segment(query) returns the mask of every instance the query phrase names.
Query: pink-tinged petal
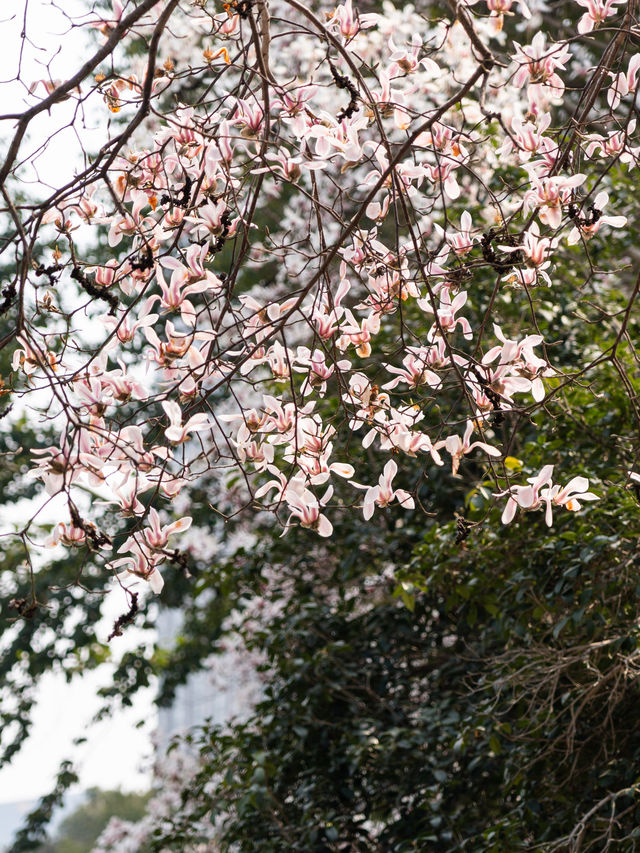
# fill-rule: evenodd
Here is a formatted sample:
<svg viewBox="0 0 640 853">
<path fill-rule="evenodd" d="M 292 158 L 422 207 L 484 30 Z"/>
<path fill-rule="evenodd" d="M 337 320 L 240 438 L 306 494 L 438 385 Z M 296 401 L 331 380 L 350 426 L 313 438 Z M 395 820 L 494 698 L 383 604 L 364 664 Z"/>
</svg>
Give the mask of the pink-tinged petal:
<svg viewBox="0 0 640 853">
<path fill-rule="evenodd" d="M 406 509 L 415 509 L 415 503 L 413 497 L 406 491 L 401 489 L 395 491 L 395 496 L 399 503 Z"/>
<path fill-rule="evenodd" d="M 172 534 L 173 532 L 184 531 L 190 528 L 192 521 L 192 517 L 184 517 L 168 525 L 165 529 L 165 533 L 167 536 Z"/>
<path fill-rule="evenodd" d="M 543 400 L 545 396 L 545 391 L 543 381 L 539 378 L 535 378 L 532 382 L 531 390 L 533 398 L 537 403 Z"/>
<path fill-rule="evenodd" d="M 593 205 L 597 210 L 602 211 L 607 204 L 609 200 L 609 194 L 605 191 L 600 191 L 596 196 L 594 200 Z"/>
<path fill-rule="evenodd" d="M 553 474 L 554 466 L 552 465 L 545 465 L 541 470 L 537 476 L 534 480 L 532 484 L 534 488 L 539 488 L 544 485 L 551 482 L 551 479 Z"/>
<path fill-rule="evenodd" d="M 515 515 L 518 505 L 516 501 L 513 497 L 509 497 L 506 505 L 501 517 L 502 524 L 509 524 L 513 519 Z"/>
<path fill-rule="evenodd" d="M 164 580 L 158 569 L 154 568 L 151 573 L 147 578 L 147 582 L 148 581 L 152 590 L 155 594 L 159 594 L 162 590 L 164 586 Z"/>
<path fill-rule="evenodd" d="M 182 423 L 182 412 L 179 405 L 173 401 L 166 400 L 162 402 L 162 407 L 169 418 L 172 425 L 178 425 Z"/>
<path fill-rule="evenodd" d="M 456 179 L 453 175 L 449 175 L 444 182 L 444 190 L 446 194 L 450 200 L 456 200 L 460 195 L 461 191 Z"/>
<path fill-rule="evenodd" d="M 363 439 L 362 444 L 363 448 L 366 449 L 372 444 L 378 432 L 374 429 L 371 429 Z"/>
<path fill-rule="evenodd" d="M 473 421 L 469 420 L 466 425 L 465 430 L 463 437 L 462 443 L 465 448 L 469 448 L 470 442 L 475 426 Z"/>
<path fill-rule="evenodd" d="M 180 306 L 181 316 L 183 321 L 187 326 L 192 327 L 196 325 L 196 313 L 193 304 L 187 300 L 184 300 Z"/>
<path fill-rule="evenodd" d="M 354 476 L 355 470 L 353 466 L 343 463 L 332 463 L 330 466 L 330 470 L 340 476 L 345 478 Z"/>
<path fill-rule="evenodd" d="M 553 523 L 553 518 L 552 505 L 550 500 L 547 502 L 545 514 L 545 521 L 547 526 L 551 527 Z"/>
<path fill-rule="evenodd" d="M 384 390 L 391 390 L 397 387 L 398 384 L 403 381 L 408 381 L 403 376 L 399 376 L 391 381 L 382 385 L 381 388 Z"/>
<path fill-rule="evenodd" d="M 519 0 L 519 4 L 522 16 L 527 20 L 531 18 L 531 13 L 529 9 L 524 0 Z"/>
<path fill-rule="evenodd" d="M 501 327 L 494 323 L 493 326 L 494 333 L 499 340 L 504 344 L 507 343 L 507 339 L 502 331 Z"/>
<path fill-rule="evenodd" d="M 580 19 L 577 26 L 578 33 L 583 34 L 587 33 L 593 30 L 594 26 L 594 22 L 589 13 L 585 13 Z"/>
<path fill-rule="evenodd" d="M 477 447 L 485 451 L 490 456 L 498 457 L 502 455 L 500 450 L 481 441 L 477 441 L 470 445 L 470 450 Z"/>
<path fill-rule="evenodd" d="M 571 188 L 578 187 L 584 183 L 587 177 L 585 174 L 580 173 L 566 178 L 563 177 L 561 181 L 561 185 L 564 189 L 568 187 Z"/>
<path fill-rule="evenodd" d="M 557 228 L 561 225 L 562 217 L 562 212 L 560 206 L 553 207 L 543 206 L 540 210 L 540 220 L 546 224 L 553 228 Z"/>
<path fill-rule="evenodd" d="M 580 230 L 576 227 L 574 227 L 568 236 L 567 241 L 568 245 L 576 245 L 580 240 Z"/>
<path fill-rule="evenodd" d="M 492 348 L 483 356 L 482 360 L 482 364 L 489 364 L 496 359 L 498 355 L 502 352 L 502 347 L 498 345 Z"/>
<path fill-rule="evenodd" d="M 562 490 L 560 494 L 564 496 L 574 492 L 584 492 L 589 486 L 589 480 L 582 476 L 576 476 L 570 480 Z"/>
<path fill-rule="evenodd" d="M 372 486 L 366 487 L 367 490 L 364 497 L 364 504 L 370 504 L 373 506 L 378 497 L 379 491 L 379 485 Z"/>
<path fill-rule="evenodd" d="M 602 216 L 599 221 L 602 224 L 611 225 L 609 226 L 617 228 L 624 227 L 627 223 L 627 218 L 624 216 Z"/>
<path fill-rule="evenodd" d="M 324 160 L 315 160 L 311 161 L 304 161 L 302 164 L 303 167 L 309 170 L 314 171 L 325 169 L 329 166 L 328 162 Z"/>
<path fill-rule="evenodd" d="M 612 109 L 616 109 L 620 102 L 621 96 L 627 94 L 626 90 L 627 88 L 625 81 L 624 88 L 620 80 L 617 80 L 609 89 L 607 93 L 607 98 L 609 105 Z M 623 77 L 625 75 L 619 75 L 619 77 Z"/>
<path fill-rule="evenodd" d="M 466 304 L 468 296 L 468 291 L 460 291 L 456 296 L 451 304 L 452 313 L 455 313 Z"/>
<path fill-rule="evenodd" d="M 631 59 L 629 63 L 628 70 L 628 78 L 630 82 L 631 87 L 635 89 L 636 81 L 636 77 L 637 73 L 640 68 L 640 54 L 635 54 Z"/>
<path fill-rule="evenodd" d="M 389 460 L 386 464 L 383 470 L 383 478 L 385 483 L 390 484 L 396 474 L 398 469 L 396 464 L 394 460 Z"/>
<path fill-rule="evenodd" d="M 211 425 L 206 414 L 200 413 L 191 417 L 184 426 L 184 431 L 187 432 L 202 431 L 208 429 Z"/>
<path fill-rule="evenodd" d="M 462 329 L 463 333 L 463 337 L 467 340 L 471 340 L 473 336 L 472 328 L 469 322 L 466 318 L 458 318 L 458 322 Z"/>
<path fill-rule="evenodd" d="M 161 534 L 161 529 L 160 518 L 158 512 L 152 507 L 149 512 L 149 525 L 154 534 L 159 535 Z"/>
<path fill-rule="evenodd" d="M 532 486 L 527 486 L 520 489 L 515 499 L 521 508 L 526 509 L 530 508 L 534 504 L 535 493 Z"/>
<path fill-rule="evenodd" d="M 171 426 L 165 430 L 165 435 L 171 442 L 176 443 L 182 443 L 187 437 L 185 431 L 182 427 L 176 426 Z"/>
<path fill-rule="evenodd" d="M 311 477 L 309 482 L 313 485 L 321 485 L 328 481 L 330 475 L 329 472 L 324 472 L 319 474 L 318 474 Z"/>
<path fill-rule="evenodd" d="M 436 446 L 432 446 L 428 451 L 430 453 L 435 464 L 439 466 L 443 466 L 444 462 L 437 449 Z M 423 448 L 426 450 L 428 448 Z"/>
<path fill-rule="evenodd" d="M 162 267 L 166 269 L 178 270 L 184 273 L 186 270 L 185 266 L 177 259 L 171 256 L 166 256 L 161 258 L 159 262 Z"/>
<path fill-rule="evenodd" d="M 521 392 L 522 393 L 528 392 L 531 388 L 531 381 L 523 377 L 510 376 L 504 381 L 509 394 Z"/>
<path fill-rule="evenodd" d="M 455 435 L 452 435 L 445 438 L 444 445 L 445 449 L 451 456 L 455 456 L 461 452 L 462 442 L 459 436 Z"/>
<path fill-rule="evenodd" d="M 576 492 L 585 492 L 589 487 L 589 482 L 586 477 L 573 477 L 562 490 L 561 488 L 556 496 L 556 503 L 563 503 L 568 497 Z"/>
<path fill-rule="evenodd" d="M 329 520 L 323 515 L 319 515 L 318 522 L 317 531 L 320 536 L 326 538 L 331 536 L 333 532 L 333 527 Z"/>
<path fill-rule="evenodd" d="M 517 88 L 521 88 L 525 84 L 529 78 L 528 64 L 521 66 L 515 75 L 513 80 L 514 84 Z"/>
<path fill-rule="evenodd" d="M 254 498 L 258 499 L 266 495 L 270 491 L 275 488 L 279 490 L 282 485 L 275 481 L 271 481 L 265 484 L 258 488 L 254 494 Z"/>
<path fill-rule="evenodd" d="M 369 520 L 372 516 L 374 512 L 374 504 L 365 502 L 363 506 L 363 515 L 365 520 Z"/>
<path fill-rule="evenodd" d="M 159 352 L 161 348 L 161 343 L 160 339 L 154 329 L 150 327 L 144 326 L 143 331 L 148 342 Z"/>
</svg>

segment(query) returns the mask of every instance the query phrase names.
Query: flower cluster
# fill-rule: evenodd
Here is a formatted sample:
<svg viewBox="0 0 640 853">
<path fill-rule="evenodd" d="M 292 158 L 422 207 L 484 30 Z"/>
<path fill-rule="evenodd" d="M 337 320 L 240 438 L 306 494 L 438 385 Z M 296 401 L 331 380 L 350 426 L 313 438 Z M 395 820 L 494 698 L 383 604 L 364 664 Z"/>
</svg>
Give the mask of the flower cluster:
<svg viewBox="0 0 640 853">
<path fill-rule="evenodd" d="M 45 85 L 44 109 L 63 97 L 118 112 L 120 132 L 104 149 L 106 160 L 50 197 L 35 225 L 55 250 L 54 257 L 26 260 L 12 360 L 16 388 L 50 417 L 61 435 L 57 445 L 34 450 L 33 472 L 49 497 L 59 494 L 69 507 L 110 505 L 117 512 L 112 531 L 125 540 L 106 562 L 122 579 L 143 578 L 158 593 L 163 585 L 158 567 L 177 553 L 173 541 L 192 521 L 171 504 L 204 477 L 242 476 L 233 500 L 220 488 L 220 513 L 253 505 L 276 514 L 286 531 L 293 524 L 330 537 L 335 506 L 360 507 L 366 520 L 377 510 L 415 511 L 421 482 L 446 467 L 454 477 L 490 477 L 507 503 L 502 520 L 542 507 L 550 525 L 554 506 L 574 511 L 595 498 L 580 475 L 561 488 L 551 483 L 551 463 L 524 485 L 513 484 L 501 460 L 517 436 L 505 434 L 542 407 L 563 373 L 531 310 L 537 287 L 553 293 L 556 256 L 583 250 L 628 222 L 616 209 L 610 171 L 638 165 L 630 107 L 636 92 L 640 53 L 595 78 L 610 118 L 563 128 L 559 106 L 572 97 L 562 77 L 581 60 L 571 44 L 539 32 L 526 44 L 504 37 L 509 17 L 530 19 L 528 6 L 508 0 L 458 4 L 450 16 L 429 24 L 409 6 L 364 15 L 348 0 L 319 17 L 297 1 L 277 0 L 270 12 L 230 5 L 222 12 L 176 6 L 168 20 L 159 10 L 134 12 L 114 0 L 112 10 L 89 23 L 109 44 L 123 28 L 151 34 L 153 64 L 132 63 L 131 73 L 114 75 L 106 67 L 93 82 Z M 76 509 L 50 536 L 51 545 L 93 547 Z M 576 1 L 587 10 L 579 21 L 581 35 L 626 12 L 614 2 Z M 105 233 L 112 257 L 102 264 L 92 260 L 87 235 Z M 500 307 L 521 300 L 520 322 L 504 324 Z M 56 283 L 64 276 L 81 299 L 71 308 Z M 112 49 L 125 50 L 127 35 Z"/>
</svg>

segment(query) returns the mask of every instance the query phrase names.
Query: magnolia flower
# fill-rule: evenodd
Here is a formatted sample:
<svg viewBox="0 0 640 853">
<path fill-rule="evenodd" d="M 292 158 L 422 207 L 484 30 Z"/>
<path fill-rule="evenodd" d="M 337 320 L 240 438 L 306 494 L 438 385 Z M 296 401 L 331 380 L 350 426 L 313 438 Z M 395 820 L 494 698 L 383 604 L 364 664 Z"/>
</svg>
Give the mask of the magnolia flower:
<svg viewBox="0 0 640 853">
<path fill-rule="evenodd" d="M 285 116 L 291 117 L 295 116 L 304 111 L 306 104 L 317 92 L 317 87 L 310 84 L 302 84 L 290 89 L 274 100 L 271 105 L 274 110 L 281 110 L 281 114 Z"/>
<path fill-rule="evenodd" d="M 231 440 L 238 452 L 238 457 L 241 462 L 251 461 L 257 472 L 265 471 L 273 464 L 275 456 L 275 449 L 272 445 L 265 442 L 258 442 L 251 440 L 243 442 L 239 442 Z"/>
<path fill-rule="evenodd" d="M 431 328 L 428 337 L 432 343 L 441 330 L 446 334 L 453 333 L 459 325 L 462 330 L 464 338 L 469 341 L 472 337 L 472 331 L 469 321 L 465 318 L 456 316 L 457 312 L 467 303 L 467 291 L 460 291 L 452 301 L 449 287 L 440 290 L 440 302 L 436 314 L 439 322 Z M 434 313 L 430 299 L 419 299 L 416 304 L 424 311 L 428 313 Z"/>
<path fill-rule="evenodd" d="M 594 236 L 602 225 L 609 225 L 615 228 L 623 227 L 627 222 L 626 216 L 619 216 L 601 215 L 609 199 L 608 193 L 601 191 L 597 195 L 593 203 L 588 209 L 594 221 L 589 224 L 578 223 L 572 230 L 567 239 L 568 245 L 574 245 L 578 243 L 581 236 L 585 239 L 589 239 Z"/>
<path fill-rule="evenodd" d="M 210 202 L 197 209 L 196 215 L 186 216 L 185 219 L 196 224 L 196 228 L 193 232 L 200 238 L 206 238 L 211 235 L 217 236 L 223 233 L 225 227 L 224 223 L 228 208 L 224 200 L 221 199 L 216 202 Z"/>
<path fill-rule="evenodd" d="M 348 370 L 352 364 L 347 360 L 340 360 L 333 364 L 326 364 L 325 355 L 322 351 L 317 349 L 312 352 L 306 347 L 299 346 L 297 350 L 295 371 L 307 374 L 301 388 L 302 394 L 306 396 L 313 392 L 323 397 L 326 391 L 327 382 L 333 375 L 336 368 L 340 371 Z"/>
<path fill-rule="evenodd" d="M 276 493 L 275 499 L 278 504 L 285 501 L 290 511 L 289 519 L 282 535 L 286 534 L 292 517 L 298 518 L 301 526 L 316 531 L 321 537 L 329 537 L 333 531 L 333 527 L 327 517 L 321 513 L 321 509 L 330 499 L 333 493 L 333 487 L 329 486 L 320 500 L 307 488 L 307 479 L 304 472 L 300 472 L 293 477 L 288 478 L 274 466 L 268 466 L 276 478 L 267 482 L 256 491 L 254 497 L 258 499 L 275 489 Z"/>
<path fill-rule="evenodd" d="M 545 521 L 548 526 L 552 526 L 553 521 L 552 512 L 552 506 L 563 506 L 572 513 L 581 510 L 581 501 L 592 501 L 599 500 L 598 496 L 588 491 L 589 481 L 586 477 L 577 476 L 571 479 L 569 483 L 563 488 L 558 485 L 551 485 L 540 492 L 540 498 L 546 504 Z"/>
<path fill-rule="evenodd" d="M 446 438 L 443 445 L 452 458 L 452 474 L 456 474 L 463 456 L 468 454 L 478 446 L 488 454 L 495 457 L 501 456 L 500 450 L 482 441 L 476 441 L 472 443 L 470 442 L 475 426 L 475 421 L 468 421 L 463 438 L 457 435 L 451 435 Z"/>
<path fill-rule="evenodd" d="M 640 68 L 640 52 L 631 57 L 627 73 L 621 72 L 614 77 L 614 81 L 608 91 L 607 97 L 610 106 L 613 110 L 619 105 L 621 98 L 636 91 L 638 80 L 638 71 Z"/>
<path fill-rule="evenodd" d="M 402 489 L 393 489 L 392 482 L 398 470 L 395 461 L 390 460 L 386 463 L 377 485 L 367 487 L 351 481 L 351 485 L 357 488 L 366 490 L 363 506 L 363 514 L 366 521 L 372 517 L 376 505 L 380 507 L 386 507 L 396 499 L 404 508 L 413 509 L 415 505 L 413 497 L 406 491 Z"/>
<path fill-rule="evenodd" d="M 132 545 L 151 551 L 161 551 L 165 549 L 171 534 L 187 530 L 191 525 L 192 517 L 184 517 L 165 526 L 161 526 L 159 513 L 151 507 L 148 518 L 149 525 L 138 532 L 129 537 L 119 550 L 119 552 L 131 550 Z"/>
<path fill-rule="evenodd" d="M 487 0 L 487 5 L 491 13 L 491 18 L 494 31 L 497 33 L 502 30 L 504 21 L 504 15 L 513 15 L 513 12 L 510 11 L 513 4 L 514 0 Z M 523 0 L 519 0 L 520 9 L 522 16 L 526 19 L 531 19 L 531 13 L 528 7 Z"/>
<path fill-rule="evenodd" d="M 11 364 L 12 370 L 16 371 L 22 369 L 28 377 L 35 373 L 39 368 L 46 369 L 50 369 L 57 373 L 59 360 L 56 354 L 48 350 L 40 351 L 22 335 L 18 335 L 16 339 L 23 346 L 14 351 Z"/>
<path fill-rule="evenodd" d="M 468 211 L 464 211 L 461 216 L 460 221 L 460 226 L 458 233 L 452 234 L 447 232 L 437 223 L 434 224 L 434 229 L 440 238 L 443 238 L 450 247 L 458 256 L 463 257 L 473 248 L 473 241 L 478 238 L 471 235 L 472 219 Z"/>
<path fill-rule="evenodd" d="M 503 524 L 509 524 L 513 519 L 519 506 L 526 510 L 536 510 L 543 504 L 540 495 L 540 491 L 543 486 L 550 484 L 554 466 L 548 465 L 542 468 L 538 475 L 526 481 L 531 485 L 525 486 L 512 486 L 505 492 L 501 492 L 495 496 L 499 497 L 509 493 L 509 497 L 501 518 Z"/>
<path fill-rule="evenodd" d="M 129 552 L 129 555 L 109 563 L 112 568 L 123 566 L 127 567 L 116 576 L 120 579 L 130 574 L 143 578 L 149 583 L 153 592 L 157 594 L 161 591 L 164 585 L 164 581 L 157 567 L 164 559 L 164 552 L 167 546 L 169 538 L 173 533 L 185 531 L 191 526 L 192 521 L 191 517 L 184 517 L 163 527 L 160 523 L 160 515 L 153 507 L 149 511 L 149 525 L 141 530 L 133 533 L 119 549 L 118 553 Z"/>
<path fill-rule="evenodd" d="M 30 470 L 29 476 L 42 479 L 47 493 L 53 495 L 72 483 L 80 477 L 81 471 L 78 465 L 78 457 L 64 437 L 61 447 L 50 446 L 46 448 L 36 448 L 31 451 L 33 455 L 43 455 L 35 467 Z"/>
<path fill-rule="evenodd" d="M 150 312 L 156 297 L 149 297 L 142 303 L 137 319 L 130 309 L 115 316 L 102 314 L 99 318 L 103 325 L 115 333 L 115 337 L 110 344 L 111 349 L 117 347 L 117 341 L 123 344 L 129 343 L 134 340 L 137 331 L 153 325 L 158 320 L 158 315 Z M 96 281 L 98 276 L 96 272 Z"/>
<path fill-rule="evenodd" d="M 587 9 L 578 22 L 577 29 L 579 33 L 583 34 L 591 31 L 597 26 L 605 21 L 607 17 L 614 15 L 619 10 L 615 9 L 615 4 L 624 3 L 627 0 L 576 0 L 577 4 Z"/>
<path fill-rule="evenodd" d="M 515 340 L 507 339 L 498 325 L 494 323 L 494 332 L 502 344 L 491 348 L 482 359 L 482 365 L 489 365 L 499 357 L 497 370 L 491 371 L 490 384 L 494 391 L 508 398 L 510 394 L 519 391 L 531 391 L 535 401 L 539 402 L 546 396 L 541 377 L 552 374 L 545 360 L 534 354 L 533 348 L 544 341 L 541 335 L 528 335 L 519 342 Z"/>
<path fill-rule="evenodd" d="M 397 47 L 390 36 L 388 44 L 389 48 L 392 52 L 389 58 L 392 64 L 389 69 L 388 73 L 390 78 L 398 76 L 409 75 L 419 70 L 421 66 L 432 76 L 436 79 L 442 71 L 435 61 L 427 57 L 420 59 L 418 57 L 422 48 L 423 41 L 419 33 L 414 32 L 411 41 L 411 48 L 405 47 Z"/>
<path fill-rule="evenodd" d="M 550 125 L 551 121 L 551 115 L 548 111 L 537 117 L 536 124 L 529 121 L 523 123 L 517 115 L 513 118 L 511 124 L 511 132 L 517 146 L 519 159 L 523 163 L 529 161 L 531 156 L 541 150 L 545 151 L 554 150 L 558 147 L 547 137 L 543 135 Z M 512 150 L 513 144 L 512 139 L 506 138 L 498 153 L 506 153 Z"/>
<path fill-rule="evenodd" d="M 623 130 L 611 130 L 606 137 L 595 133 L 587 135 L 589 140 L 585 150 L 587 157 L 591 158 L 597 153 L 603 157 L 618 158 L 622 163 L 629 164 L 634 163 L 640 149 L 628 146 L 628 140 L 633 137 L 636 127 L 636 119 L 631 119 Z"/>
<path fill-rule="evenodd" d="M 327 26 L 336 25 L 345 40 L 350 40 L 357 34 L 360 29 L 361 25 L 360 19 L 353 9 L 352 0 L 345 0 L 344 4 L 337 6 L 333 14 L 329 19 Z"/>
<path fill-rule="evenodd" d="M 297 517 L 302 527 L 316 531 L 322 537 L 329 537 L 333 532 L 333 527 L 327 517 L 319 509 L 329 501 L 333 493 L 333 486 L 329 486 L 322 498 L 318 499 L 307 488 L 300 491 L 289 489 L 286 496 L 288 506 L 291 511 L 286 527 L 290 526 L 291 518 Z"/>
<path fill-rule="evenodd" d="M 515 52 L 514 59 L 521 64 L 512 81 L 518 89 L 528 82 L 528 94 L 531 101 L 535 103 L 540 97 L 545 88 L 549 97 L 561 97 L 564 91 L 564 83 L 556 72 L 556 68 L 565 69 L 564 63 L 572 57 L 568 44 L 563 43 L 547 47 L 545 35 L 541 32 L 537 32 L 530 45 L 523 47 L 514 41 Z"/>
<path fill-rule="evenodd" d="M 396 387 L 399 383 L 404 382 L 412 388 L 417 388 L 426 384 L 433 388 L 437 388 L 442 384 L 439 376 L 427 368 L 428 349 L 424 348 L 409 347 L 410 352 L 403 360 L 404 369 L 388 364 L 383 364 L 389 373 L 398 374 L 395 378 L 381 387 L 386 390 L 390 390 Z"/>
<path fill-rule="evenodd" d="M 172 443 L 177 444 L 183 443 L 189 440 L 189 433 L 196 432 L 200 432 L 209 429 L 211 425 L 206 414 L 202 413 L 195 414 L 182 426 L 182 412 L 179 405 L 173 401 L 163 401 L 162 406 L 170 421 L 170 425 L 165 431 L 165 435 Z"/>
<path fill-rule="evenodd" d="M 112 568 L 125 567 L 122 571 L 116 574 L 116 576 L 120 582 L 129 575 L 142 578 L 149 583 L 152 590 L 155 594 L 159 594 L 162 590 L 164 585 L 164 581 L 156 565 L 157 557 L 149 554 L 134 544 L 129 548 L 130 556 L 124 557 L 113 561 L 108 565 Z"/>
<path fill-rule="evenodd" d="M 575 477 L 563 488 L 552 483 L 553 465 L 548 465 L 543 467 L 537 476 L 528 479 L 529 486 L 512 486 L 507 492 L 503 492 L 496 496 L 509 494 L 509 498 L 502 515 L 502 524 L 508 524 L 513 519 L 518 507 L 528 511 L 537 510 L 546 504 L 545 521 L 548 526 L 553 526 L 552 506 L 563 506 L 570 511 L 575 512 L 581 508 L 580 500 L 587 501 L 599 500 L 598 496 L 588 491 L 589 479 L 580 476 Z"/>
<path fill-rule="evenodd" d="M 214 281 L 203 278 L 189 283 L 188 271 L 178 261 L 171 265 L 167 258 L 163 265 L 175 269 L 168 286 L 159 266 L 156 270 L 156 281 L 161 290 L 162 295 L 153 295 L 146 301 L 149 308 L 158 300 L 163 309 L 173 312 L 180 311 L 182 320 L 187 326 L 194 326 L 196 322 L 196 313 L 193 303 L 186 297 L 192 294 L 201 293 L 216 287 L 217 278 L 213 277 Z"/>
<path fill-rule="evenodd" d="M 587 176 L 583 174 L 579 174 L 569 177 L 559 175 L 540 179 L 531 174 L 533 188 L 525 193 L 524 200 L 524 206 L 526 210 L 533 210 L 538 208 L 540 221 L 554 228 L 558 228 L 562 220 L 562 207 L 571 200 L 573 189 L 583 184 Z"/>
<path fill-rule="evenodd" d="M 273 444 L 282 444 L 289 443 L 293 437 L 298 419 L 311 413 L 315 405 L 314 401 L 298 407 L 295 403 L 282 403 L 272 396 L 264 394 L 263 398 L 267 415 L 264 427 L 265 431 L 276 431 L 276 435 L 269 435 L 268 441 Z"/>
<path fill-rule="evenodd" d="M 151 484 L 143 477 L 127 477 L 119 486 L 112 486 L 112 490 L 121 509 L 122 515 L 130 517 L 144 514 L 145 508 L 138 498 L 138 494 L 147 490 Z"/>
<path fill-rule="evenodd" d="M 63 522 L 59 522 L 54 528 L 50 537 L 45 541 L 45 545 L 49 547 L 55 547 L 60 543 L 67 547 L 71 547 L 83 545 L 86 539 L 86 534 L 83 529 L 76 527 L 72 524 L 68 525 Z"/>
<path fill-rule="evenodd" d="M 441 184 L 443 190 L 449 199 L 455 200 L 460 196 L 461 190 L 456 177 L 455 171 L 459 164 L 448 160 L 442 161 L 437 165 L 424 164 L 424 171 L 431 181 L 435 184 Z"/>
<path fill-rule="evenodd" d="M 349 309 L 345 309 L 345 321 L 340 328 L 342 334 L 336 343 L 339 350 L 343 351 L 350 345 L 355 346 L 356 352 L 360 357 L 365 358 L 371 354 L 371 337 L 379 332 L 380 328 L 380 319 L 379 315 L 372 315 L 363 319 L 361 325 Z"/>
</svg>

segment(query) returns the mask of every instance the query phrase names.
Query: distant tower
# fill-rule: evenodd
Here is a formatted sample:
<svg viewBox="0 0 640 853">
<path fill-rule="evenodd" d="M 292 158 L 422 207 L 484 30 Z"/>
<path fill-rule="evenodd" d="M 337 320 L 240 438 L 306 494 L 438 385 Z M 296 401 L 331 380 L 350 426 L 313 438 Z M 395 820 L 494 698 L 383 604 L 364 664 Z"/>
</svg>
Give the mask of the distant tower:
<svg viewBox="0 0 640 853">
<path fill-rule="evenodd" d="M 167 708 L 159 708 L 158 715 L 157 748 L 163 754 L 174 735 L 184 733 L 192 727 L 201 725 L 208 720 L 215 724 L 223 724 L 233 718 L 241 719 L 247 716 L 258 699 L 261 691 L 259 680 L 251 661 L 240 655 L 231 642 L 227 651 L 212 656 L 210 667 L 192 674 L 184 685 L 178 688 L 173 704 Z M 180 609 L 162 610 L 157 622 L 159 644 L 170 649 L 179 633 L 184 619 Z"/>
</svg>

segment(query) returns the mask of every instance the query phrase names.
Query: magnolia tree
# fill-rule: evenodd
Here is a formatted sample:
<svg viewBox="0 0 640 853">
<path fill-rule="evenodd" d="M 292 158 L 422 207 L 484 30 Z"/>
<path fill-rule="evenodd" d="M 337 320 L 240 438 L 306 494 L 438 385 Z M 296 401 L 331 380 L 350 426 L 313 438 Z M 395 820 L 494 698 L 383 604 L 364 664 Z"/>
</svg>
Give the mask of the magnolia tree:
<svg viewBox="0 0 640 853">
<path fill-rule="evenodd" d="M 70 675 L 107 655 L 95 629 L 105 588 L 124 590 L 112 637 L 155 603 L 188 608 L 184 641 L 163 673 L 162 654 L 126 652 L 104 697 L 118 702 L 160 672 L 162 702 L 212 650 L 222 623 L 230 653 L 221 679 L 257 668 L 268 685 L 256 719 L 224 736 L 204 734 L 204 767 L 182 758 L 160 770 L 164 786 L 142 825 L 111 825 L 99 850 L 188 849 L 186 840 L 229 838 L 244 850 L 339 849 L 388 850 L 445 849 L 509 850 L 563 836 L 554 849 L 601 849 L 607 832 L 633 838 L 638 823 L 628 803 L 638 784 L 634 775 L 637 660 L 633 525 L 638 511 L 627 489 L 640 483 L 635 299 L 638 294 L 636 93 L 640 60 L 635 2 L 544 3 L 501 0 L 427 6 L 246 0 L 221 5 L 211 0 L 117 0 L 65 7 L 66 78 L 51 64 L 29 67 L 33 6 L 27 3 L 14 78 L 5 84 L 20 99 L 3 120 L 0 347 L 3 500 L 29 499 L 4 513 L 1 594 L 18 618 L 0 644 L 0 672 L 19 698 L 2 713 L 4 762 L 28 733 L 29 687 L 58 660 Z M 52 175 L 41 164 L 60 138 L 74 139 L 74 150 Z M 87 47 L 81 61 L 69 55 L 78 33 Z M 506 833 L 490 848 L 486 833 L 496 825 Z M 73 780 L 63 766 L 55 796 Z M 22 734 L 6 747 L 12 725 Z"/>
<path fill-rule="evenodd" d="M 288 0 L 240 0 L 222 4 L 201 0 L 115 0 L 68 22 L 93 32 L 93 52 L 69 79 L 22 79 L 25 109 L 1 116 L 8 146 L 0 174 L 5 225 L 2 347 L 11 354 L 11 372 L 3 382 L 13 401 L 3 423 L 26 417 L 57 434 L 54 444 L 34 449 L 30 474 L 42 485 L 30 518 L 13 530 L 29 551 L 45 544 L 80 550 L 127 590 L 134 610 L 138 578 L 160 594 L 162 563 L 182 561 L 181 536 L 191 524 L 188 495 L 206 476 L 211 516 L 223 520 L 261 510 L 285 533 L 297 524 L 311 537 L 331 537 L 336 516 L 356 510 L 367 523 L 395 503 L 402 511 L 426 511 L 418 495 L 423 480 L 445 470 L 481 485 L 487 502 L 480 524 L 507 525 L 522 513 L 542 511 L 547 523 L 596 499 L 576 457 L 574 470 L 554 471 L 554 458 L 536 469 L 512 455 L 520 429 L 545 416 L 551 400 L 618 359 L 640 284 L 629 271 L 635 259 L 629 209 L 618 209 L 613 184 L 638 165 L 635 108 L 639 64 L 635 2 L 579 0 L 577 32 L 568 20 L 546 34 L 542 4 L 496 0 L 428 7 L 359 9 L 348 0 L 334 8 Z M 564 314 L 565 325 L 580 324 L 580 300 L 598 305 L 614 276 L 627 301 L 615 314 L 601 312 L 611 337 L 605 348 L 585 348 L 582 364 L 563 364 L 544 330 L 553 296 L 559 258 L 585 274 Z M 26 194 L 22 177 L 40 153 L 29 134 L 33 123 L 46 113 L 53 135 L 62 102 L 73 105 L 71 125 L 81 141 L 85 113 L 109 129 L 105 141 L 63 185 Z M 60 518 L 46 544 L 37 532 L 50 502 Z M 598 246 L 617 239 L 616 263 L 598 268 Z"/>
</svg>

